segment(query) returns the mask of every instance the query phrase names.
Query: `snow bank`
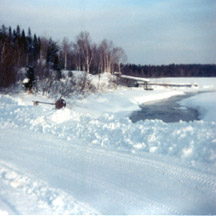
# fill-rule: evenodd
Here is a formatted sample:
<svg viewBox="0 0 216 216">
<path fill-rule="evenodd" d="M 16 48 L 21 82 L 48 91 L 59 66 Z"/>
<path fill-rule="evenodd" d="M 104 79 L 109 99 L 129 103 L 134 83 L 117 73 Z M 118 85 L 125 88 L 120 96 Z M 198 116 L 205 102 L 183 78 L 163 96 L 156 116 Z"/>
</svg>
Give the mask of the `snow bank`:
<svg viewBox="0 0 216 216">
<path fill-rule="evenodd" d="M 98 213 L 89 207 L 89 206 L 77 201 L 71 196 L 63 191 L 54 188 L 50 188 L 47 184 L 39 180 L 33 179 L 19 172 L 15 169 L 7 166 L 0 160 L 0 181 L 1 189 L 0 196 L 7 200 L 6 203 L 16 203 L 16 208 L 8 204 L 5 208 L 9 210 L 14 214 L 18 215 L 21 211 L 24 214 L 46 214 L 50 215 L 55 214 L 62 215 L 67 215 L 71 214 L 76 215 L 94 215 Z M 8 212 L 0 210 L 0 215 L 8 215 Z M 5 198 L 5 188 L 7 191 L 7 195 Z M 39 204 L 36 207 L 35 203 Z M 1 205 L 1 198 L 0 203 Z"/>
<path fill-rule="evenodd" d="M 184 94 L 184 92 L 187 88 L 180 90 L 166 88 L 153 91 L 145 91 L 140 88 L 121 88 L 101 94 L 95 94 L 81 100 L 72 101 L 68 100 L 68 107 L 61 110 L 56 110 L 51 106 L 48 105 L 32 106 L 32 100 L 35 100 L 34 96 L 21 94 L 16 96 L 0 95 L 0 127 L 24 127 L 36 131 L 54 134 L 66 140 L 72 140 L 76 138 L 82 140 L 84 144 L 93 145 L 107 148 L 107 147 L 133 153 L 142 152 L 142 151 L 156 154 L 171 155 L 191 162 L 195 161 L 216 164 L 216 155 L 215 151 L 216 135 L 216 124 L 215 113 L 216 107 L 215 98 L 216 94 L 215 92 L 199 94 L 195 96 L 182 101 L 180 105 L 192 107 L 198 109 L 201 115 L 201 121 L 172 123 L 168 124 L 158 120 L 142 121 L 133 124 L 128 117 L 132 111 L 140 109 L 140 104 L 155 100 L 163 99 L 171 96 Z M 192 79 L 199 84 L 199 88 L 210 87 L 216 87 L 215 78 L 205 79 Z M 188 78 L 183 80 L 188 83 Z M 179 79 L 172 79 L 171 81 L 176 81 Z M 39 97 L 42 100 L 46 98 Z"/>
<path fill-rule="evenodd" d="M 7 211 L 4 211 L 0 209 L 0 214 L 1 216 L 5 216 L 9 214 L 8 213 Z"/>
<path fill-rule="evenodd" d="M 164 89 L 159 91 L 144 91 L 143 89 L 135 88 L 119 88 L 117 90 L 99 94 L 91 95 L 87 98 L 77 101 L 75 107 L 73 107 L 73 110 L 80 112 L 98 117 L 104 115 L 104 113 L 114 114 L 117 117 L 124 117 L 129 115 L 133 111 L 141 109 L 140 106 L 144 103 L 163 99 L 178 95 L 185 94 L 181 91 Z"/>
<path fill-rule="evenodd" d="M 216 142 L 216 122 L 200 121 L 172 123 L 168 124 L 158 120 L 151 120 L 141 121 L 134 124 L 126 117 L 116 118 L 117 112 L 123 113 L 138 107 L 135 103 L 130 101 L 136 95 L 140 97 L 137 90 L 131 90 L 131 95 L 126 98 L 130 90 L 118 90 L 115 96 L 111 94 L 102 95 L 96 99 L 98 103 L 93 107 L 94 103 L 90 104 L 90 100 L 85 99 L 81 103 L 82 105 L 86 104 L 85 110 L 92 110 L 86 113 L 79 106 L 71 110 L 67 108 L 60 110 L 48 107 L 20 106 L 11 96 L 1 96 L 0 101 L 1 105 L 0 120 L 0 128 L 11 127 L 18 127 L 29 128 L 30 130 L 57 135 L 59 137 L 66 140 L 73 140 L 78 139 L 82 141 L 83 145 L 89 145 L 129 152 L 133 154 L 144 152 L 173 156 L 182 159 L 191 163 L 197 162 L 201 162 L 213 165 L 216 165 L 216 152 L 215 148 Z M 91 115 L 95 108 L 96 116 Z M 97 110 L 98 109 L 103 110 L 103 115 Z M 111 97 L 113 103 L 109 104 Z M 96 102 L 95 98 L 91 100 Z M 118 103 L 118 98 L 121 103 Z"/>
<path fill-rule="evenodd" d="M 215 121 L 216 123 L 216 92 L 209 92 L 207 93 L 203 93 L 199 95 L 196 95 L 192 97 L 182 100 L 179 104 L 183 106 L 190 107 L 198 110 L 200 114 L 200 119 L 202 119 L 206 121 Z"/>
<path fill-rule="evenodd" d="M 154 91 L 144 91 L 143 88 L 126 88 L 122 87 L 115 90 L 106 91 L 105 93 L 91 95 L 85 99 L 76 101 L 76 106 L 72 109 L 78 112 L 87 113 L 95 117 L 99 117 L 105 113 L 115 114 L 117 118 L 118 117 L 124 117 L 129 115 L 133 111 L 139 110 L 141 105 L 148 102 L 164 99 L 174 96 L 181 95 L 185 94 L 185 92 L 207 91 L 211 91 L 216 90 L 216 78 L 168 78 L 150 79 L 150 83 L 164 83 L 169 84 L 173 83 L 182 84 L 189 83 L 199 85 L 191 88 L 185 87 L 173 87 L 153 86 Z M 109 85 L 109 80 L 113 78 L 107 73 L 103 73 L 105 74 L 95 76 L 91 75 L 90 77 L 92 81 L 96 87 L 100 82 L 100 85 L 107 89 Z"/>
<path fill-rule="evenodd" d="M 211 78 L 203 77 L 198 78 L 196 77 L 178 77 L 176 78 L 152 78 L 151 77 L 150 82 L 156 83 L 169 84 L 175 83 L 176 84 L 188 84 L 186 83 L 193 84 L 193 85 L 196 84 L 198 85 L 198 87 L 194 86 L 193 88 L 181 88 L 182 90 L 187 91 L 193 91 L 197 89 L 198 90 L 216 90 L 216 77 L 209 77 Z M 175 87 L 170 87 L 168 87 L 172 89 L 173 88 L 175 89 Z M 161 88 L 165 88 L 163 87 L 158 87 Z"/>
<path fill-rule="evenodd" d="M 106 90 L 114 87 L 114 84 L 111 82 L 116 80 L 116 76 L 113 75 L 109 73 L 104 73 L 95 75 L 89 74 L 85 73 L 87 72 L 74 70 L 73 71 L 63 70 L 62 73 L 65 76 L 66 80 L 69 75 L 69 73 L 71 73 L 73 77 L 74 80 L 77 81 L 85 77 L 87 77 L 87 78 L 97 89 L 102 90 Z"/>
<path fill-rule="evenodd" d="M 114 91 L 93 95 L 79 101 L 67 100 L 67 107 L 58 111 L 52 106 L 46 105 L 32 106 L 32 100 L 48 101 L 46 97 L 21 94 L 12 96 L 6 95 L 0 95 L 0 127 L 2 135 L 1 158 L 15 163 L 20 160 L 20 167 L 29 162 L 30 170 L 38 170 L 37 166 L 33 168 L 30 162 L 36 163 L 41 168 L 44 163 L 47 167 L 42 169 L 49 181 L 54 180 L 49 172 L 50 168 L 55 171 L 56 176 L 66 177 L 66 191 L 71 182 L 71 177 L 79 185 L 77 195 L 84 194 L 87 187 L 92 189 L 88 195 L 92 201 L 92 194 L 97 195 L 98 190 L 102 195 L 97 202 L 102 211 L 110 201 L 118 206 L 123 206 L 121 210 L 130 209 L 130 211 L 120 211 L 120 213 L 136 213 L 134 206 L 144 209 L 147 205 L 148 212 L 165 214 L 171 212 L 172 208 L 186 212 L 192 209 L 192 213 L 205 213 L 214 212 L 215 189 L 216 145 L 215 93 L 203 93 L 180 102 L 182 106 L 197 108 L 201 114 L 201 120 L 192 122 L 165 123 L 159 120 L 148 120 L 132 123 L 128 117 L 131 112 L 138 109 L 140 104 L 182 94 L 189 88 L 176 89 L 172 88 L 159 88 L 153 91 L 145 91 L 140 88 L 120 88 Z M 92 208 L 76 200 L 65 192 L 59 189 L 54 188 L 43 182 L 19 171 L 14 167 L 7 166 L 0 160 L 0 198 L 4 197 L 7 202 L 0 201 L 0 214 L 30 214 L 34 213 L 53 214 L 98 214 Z M 198 80 L 199 85 L 198 89 L 189 89 L 195 91 L 202 89 L 214 89 L 216 85 L 211 78 L 202 83 Z M 65 172 L 70 173 L 68 166 L 73 173 L 65 176 Z M 73 194 L 75 189 L 75 185 L 69 193 Z M 15 128 L 19 128 L 16 133 L 11 133 Z M 83 175 L 79 172 L 83 165 Z M 108 203 L 104 203 L 104 197 L 108 199 Z M 53 138 L 48 143 L 49 135 Z M 59 182 L 55 187 L 65 183 Z M 206 201 L 202 199 L 205 192 Z M 109 212 L 113 212 L 113 208 L 109 208 Z M 80 181 L 85 180 L 83 186 Z M 14 202 L 14 206 L 7 205 Z M 181 165 L 176 167 L 175 162 Z M 182 211 L 173 211 L 177 214 Z M 71 164 L 75 164 L 75 170 Z M 43 152 L 47 159 L 43 157 Z M 68 159 L 73 158 L 72 162 Z"/>
<path fill-rule="evenodd" d="M 72 120 L 73 120 L 70 110 L 67 108 L 63 109 L 61 109 L 56 111 L 51 117 L 51 120 L 55 123 L 57 124 Z"/>
</svg>

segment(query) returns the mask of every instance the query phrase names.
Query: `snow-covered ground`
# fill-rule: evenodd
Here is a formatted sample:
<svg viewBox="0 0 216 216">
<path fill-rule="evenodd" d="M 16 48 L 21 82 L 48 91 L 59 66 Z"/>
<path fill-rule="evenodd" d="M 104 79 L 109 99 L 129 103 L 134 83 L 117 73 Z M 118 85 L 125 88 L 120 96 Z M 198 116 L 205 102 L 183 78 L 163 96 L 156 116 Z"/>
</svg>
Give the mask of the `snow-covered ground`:
<svg viewBox="0 0 216 216">
<path fill-rule="evenodd" d="M 164 83 L 197 83 L 199 87 L 189 88 L 171 88 L 155 87 L 155 91 L 145 91 L 140 88 L 120 88 L 102 93 L 95 94 L 79 100 L 67 98 L 67 107 L 56 111 L 53 106 L 46 105 L 32 106 L 32 100 L 48 101 L 52 102 L 52 100 L 39 95 L 29 95 L 22 93 L 14 95 L 0 95 L 0 214 L 123 214 L 216 214 L 215 202 L 216 198 L 216 105 L 216 78 L 168 78 L 166 79 L 153 79 L 149 81 Z M 189 91 L 206 91 L 178 102 L 184 107 L 191 107 L 198 110 L 201 120 L 192 122 L 165 123 L 159 120 L 148 120 L 132 123 L 129 117 L 130 113 L 140 109 L 139 105 L 151 101 L 184 94 Z"/>
</svg>

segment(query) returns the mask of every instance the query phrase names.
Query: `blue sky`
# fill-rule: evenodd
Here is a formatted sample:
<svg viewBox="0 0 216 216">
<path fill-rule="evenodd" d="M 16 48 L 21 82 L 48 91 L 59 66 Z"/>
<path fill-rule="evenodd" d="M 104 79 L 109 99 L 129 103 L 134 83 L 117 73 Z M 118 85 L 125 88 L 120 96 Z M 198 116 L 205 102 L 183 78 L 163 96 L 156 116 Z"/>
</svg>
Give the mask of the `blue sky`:
<svg viewBox="0 0 216 216">
<path fill-rule="evenodd" d="M 187 63 L 216 63 L 216 0 L 0 0 L 0 24 L 10 25 L 14 28 L 18 24 L 25 29 L 31 27 L 32 32 L 37 33 L 37 35 L 45 35 L 59 41 L 66 37 L 73 41 L 78 34 L 82 31 L 86 31 L 90 32 L 91 37 L 94 42 L 98 43 L 105 38 L 113 41 L 116 46 L 121 46 L 127 54 L 129 63 L 144 64 L 156 64 Z"/>
</svg>

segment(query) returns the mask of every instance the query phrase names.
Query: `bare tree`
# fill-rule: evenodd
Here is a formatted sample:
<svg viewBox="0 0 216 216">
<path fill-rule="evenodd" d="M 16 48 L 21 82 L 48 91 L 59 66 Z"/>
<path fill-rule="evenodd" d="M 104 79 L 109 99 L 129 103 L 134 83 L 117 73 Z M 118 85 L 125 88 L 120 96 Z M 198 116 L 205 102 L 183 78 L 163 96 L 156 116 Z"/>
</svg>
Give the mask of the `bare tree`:
<svg viewBox="0 0 216 216">
<path fill-rule="evenodd" d="M 40 47 L 40 62 L 43 63 L 46 59 L 47 52 L 49 43 L 49 41 L 46 37 L 42 37 L 40 40 L 40 44 L 41 42 Z"/>
<path fill-rule="evenodd" d="M 62 42 L 62 50 L 64 58 L 64 69 L 67 70 L 68 68 L 68 62 L 69 54 L 71 50 L 71 44 L 69 42 L 68 38 L 65 37 Z"/>
<path fill-rule="evenodd" d="M 100 70 L 101 72 L 105 72 L 112 73 L 113 65 L 113 45 L 112 41 L 107 41 L 106 39 L 102 41 L 99 47 L 100 59 Z"/>
<path fill-rule="evenodd" d="M 73 44 L 73 57 L 74 55 L 76 69 L 80 71 L 84 68 L 82 66 L 83 64 L 83 59 L 81 54 L 80 47 L 79 48 L 78 44 Z"/>
<path fill-rule="evenodd" d="M 115 65 L 116 63 L 118 70 L 118 72 L 121 72 L 121 65 L 126 63 L 127 61 L 127 57 L 124 51 L 121 47 L 117 47 L 113 49 L 113 60 Z"/>
<path fill-rule="evenodd" d="M 113 74 L 116 67 L 116 65 L 118 69 L 117 70 L 121 71 L 121 64 L 126 62 L 127 61 L 127 57 L 123 49 L 119 47 L 114 47 L 113 42 L 105 39 L 105 40 L 102 41 L 98 48 L 99 64 L 98 62 L 100 72 L 107 72 Z"/>
<path fill-rule="evenodd" d="M 87 32 L 82 32 L 78 35 L 76 43 L 77 48 L 81 54 L 81 57 L 82 55 L 84 61 L 84 65 L 82 65 L 83 69 L 88 73 L 90 72 L 90 68 L 93 58 L 94 54 L 93 52 L 92 45 L 90 37 L 90 34 Z"/>
</svg>

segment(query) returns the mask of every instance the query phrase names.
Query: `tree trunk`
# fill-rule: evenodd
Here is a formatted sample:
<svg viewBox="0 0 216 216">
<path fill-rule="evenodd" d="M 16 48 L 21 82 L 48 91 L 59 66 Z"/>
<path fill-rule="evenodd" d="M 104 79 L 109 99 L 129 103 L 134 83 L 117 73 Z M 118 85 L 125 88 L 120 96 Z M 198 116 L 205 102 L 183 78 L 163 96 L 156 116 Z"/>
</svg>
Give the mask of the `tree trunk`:
<svg viewBox="0 0 216 216">
<path fill-rule="evenodd" d="M 64 58 L 65 59 L 64 64 L 64 69 L 67 70 L 67 59 L 68 57 L 66 52 Z"/>
</svg>

